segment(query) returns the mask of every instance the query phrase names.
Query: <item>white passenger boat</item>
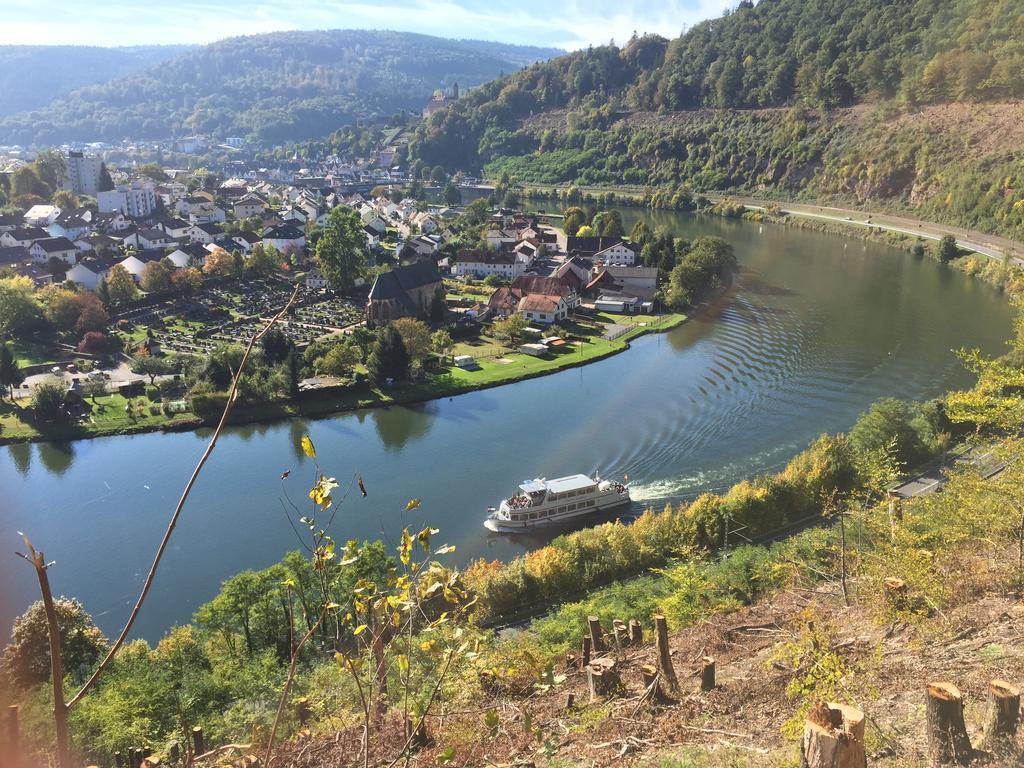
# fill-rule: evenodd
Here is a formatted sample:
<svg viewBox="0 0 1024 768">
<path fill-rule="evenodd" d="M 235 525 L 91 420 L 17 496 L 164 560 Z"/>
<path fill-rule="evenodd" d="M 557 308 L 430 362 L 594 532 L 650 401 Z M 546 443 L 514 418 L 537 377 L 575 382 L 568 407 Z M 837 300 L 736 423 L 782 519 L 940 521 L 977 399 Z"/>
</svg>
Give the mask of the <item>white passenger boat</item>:
<svg viewBox="0 0 1024 768">
<path fill-rule="evenodd" d="M 549 480 L 541 478 L 523 482 L 519 487 L 520 492 L 502 501 L 498 507 L 488 507 L 489 516 L 484 523 L 487 528 L 496 532 L 516 532 L 541 526 L 564 523 L 583 517 L 624 507 L 630 503 L 628 486 L 619 482 L 581 474 Z"/>
</svg>

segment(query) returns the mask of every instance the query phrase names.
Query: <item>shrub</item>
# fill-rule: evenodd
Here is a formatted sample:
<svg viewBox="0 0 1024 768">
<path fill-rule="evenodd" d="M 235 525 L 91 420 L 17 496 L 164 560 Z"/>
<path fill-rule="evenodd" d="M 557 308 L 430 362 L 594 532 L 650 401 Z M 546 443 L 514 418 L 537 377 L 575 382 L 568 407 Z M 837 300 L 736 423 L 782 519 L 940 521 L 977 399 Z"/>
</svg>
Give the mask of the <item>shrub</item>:
<svg viewBox="0 0 1024 768">
<path fill-rule="evenodd" d="M 76 348 L 78 352 L 89 354 L 102 354 L 107 350 L 108 338 L 104 333 L 96 331 L 88 331 L 83 335 Z"/>
<path fill-rule="evenodd" d="M 32 405 L 35 416 L 42 421 L 52 421 L 64 416 L 64 401 L 65 387 L 58 382 L 52 382 L 45 382 L 37 386 L 33 394 Z"/>
<path fill-rule="evenodd" d="M 154 385 L 147 385 L 145 389 L 145 394 L 147 398 L 151 401 L 156 402 L 160 400 L 161 398 L 160 392 L 158 387 Z"/>
<path fill-rule="evenodd" d="M 192 394 L 190 398 L 190 409 L 197 415 L 204 418 L 208 418 L 220 415 L 222 413 L 227 402 L 227 394 L 223 392 L 198 392 Z"/>
</svg>

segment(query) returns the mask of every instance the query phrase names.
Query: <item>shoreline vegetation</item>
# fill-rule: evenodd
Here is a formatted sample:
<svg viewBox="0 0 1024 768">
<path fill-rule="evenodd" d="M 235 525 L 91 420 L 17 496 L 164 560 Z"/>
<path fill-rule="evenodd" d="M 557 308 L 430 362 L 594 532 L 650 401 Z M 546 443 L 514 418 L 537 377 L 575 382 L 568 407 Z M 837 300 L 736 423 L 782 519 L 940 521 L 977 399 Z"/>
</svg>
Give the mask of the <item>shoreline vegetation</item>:
<svg viewBox="0 0 1024 768">
<path fill-rule="evenodd" d="M 312 392 L 298 400 L 280 401 L 235 407 L 229 424 L 270 423 L 294 417 L 321 417 L 362 409 L 415 404 L 515 383 L 599 361 L 629 349 L 632 340 L 648 334 L 669 332 L 687 321 L 688 315 L 676 312 L 666 314 L 649 316 L 650 322 L 638 322 L 616 339 L 591 338 L 578 342 L 579 355 L 572 351 L 545 358 L 530 357 L 507 364 L 489 360 L 480 361 L 477 370 L 467 371 L 454 367 L 442 375 L 429 375 L 425 381 L 382 387 L 347 388 L 338 392 Z M 23 406 L 4 403 L 5 410 L 0 412 L 0 446 L 30 442 L 62 441 L 147 433 L 159 431 L 175 432 L 196 430 L 212 426 L 216 420 L 189 414 L 165 416 L 148 408 L 128 414 L 124 411 L 128 401 L 119 394 L 98 397 L 96 401 L 110 417 L 95 425 L 60 423 L 47 424 L 44 429 L 18 418 L 12 410 Z"/>
</svg>

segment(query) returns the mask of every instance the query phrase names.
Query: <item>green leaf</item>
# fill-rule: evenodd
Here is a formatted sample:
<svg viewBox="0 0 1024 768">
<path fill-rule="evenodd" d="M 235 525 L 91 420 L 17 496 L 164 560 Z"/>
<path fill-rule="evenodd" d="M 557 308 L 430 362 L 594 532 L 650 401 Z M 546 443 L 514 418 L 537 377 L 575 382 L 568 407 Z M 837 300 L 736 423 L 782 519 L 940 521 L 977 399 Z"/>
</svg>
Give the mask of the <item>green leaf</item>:
<svg viewBox="0 0 1024 768">
<path fill-rule="evenodd" d="M 453 761 L 455 754 L 455 746 L 447 746 L 438 756 L 438 761 L 442 764 L 447 764 Z"/>
<path fill-rule="evenodd" d="M 303 435 L 301 439 L 301 446 L 304 452 L 309 458 L 314 459 L 316 458 L 316 451 L 311 439 L 308 435 Z"/>
</svg>

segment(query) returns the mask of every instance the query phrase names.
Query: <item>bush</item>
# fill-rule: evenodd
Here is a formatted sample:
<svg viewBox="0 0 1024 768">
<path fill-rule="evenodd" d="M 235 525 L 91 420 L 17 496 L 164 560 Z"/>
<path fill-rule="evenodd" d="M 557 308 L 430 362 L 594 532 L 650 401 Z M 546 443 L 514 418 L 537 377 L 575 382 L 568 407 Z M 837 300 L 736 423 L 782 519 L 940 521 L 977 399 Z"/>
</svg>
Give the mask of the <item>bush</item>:
<svg viewBox="0 0 1024 768">
<path fill-rule="evenodd" d="M 221 415 L 227 402 L 227 394 L 223 392 L 200 392 L 198 393 L 193 393 L 190 398 L 190 407 L 193 413 L 203 418 L 209 418 Z"/>
<path fill-rule="evenodd" d="M 161 398 L 160 392 L 158 387 L 153 385 L 147 385 L 145 389 L 145 394 L 148 399 L 153 402 L 158 402 Z"/>
</svg>

